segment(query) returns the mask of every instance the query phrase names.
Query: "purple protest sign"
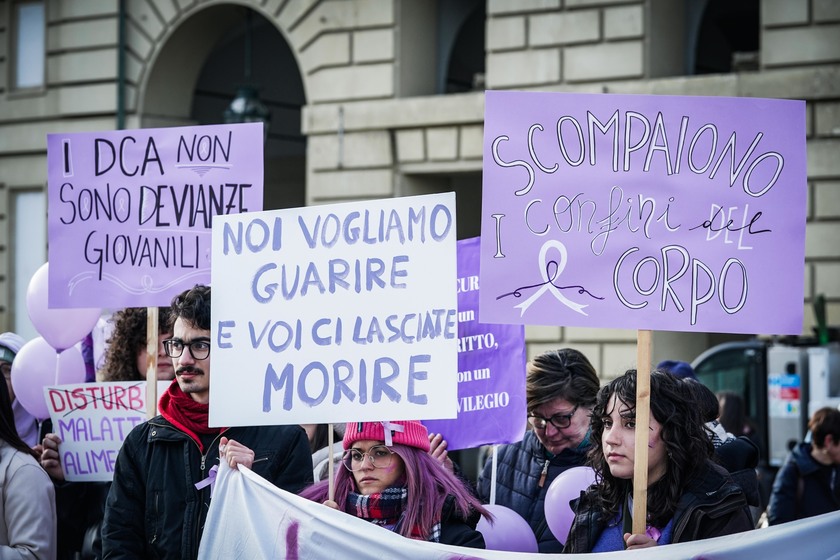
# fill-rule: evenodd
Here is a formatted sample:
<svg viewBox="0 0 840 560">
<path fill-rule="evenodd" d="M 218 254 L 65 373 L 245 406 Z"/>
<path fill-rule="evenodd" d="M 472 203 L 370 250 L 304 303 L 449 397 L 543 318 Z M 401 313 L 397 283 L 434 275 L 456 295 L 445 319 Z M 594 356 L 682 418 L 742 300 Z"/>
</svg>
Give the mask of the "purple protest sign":
<svg viewBox="0 0 840 560">
<path fill-rule="evenodd" d="M 458 415 L 456 419 L 423 421 L 431 433 L 443 434 L 450 450 L 464 449 L 486 444 L 509 443 L 520 441 L 524 434 L 526 413 L 525 386 L 525 350 L 524 327 L 520 325 L 488 324 L 478 322 L 479 286 L 479 237 L 457 241 L 458 297 Z"/>
<path fill-rule="evenodd" d="M 263 210 L 263 127 L 262 123 L 234 124 L 48 135 L 49 211 L 49 308 L 152 306 L 168 305 L 174 295 L 198 283 L 210 283 L 211 227 L 212 216 Z"/>
<path fill-rule="evenodd" d="M 799 334 L 802 328 L 806 193 L 805 102 L 793 100 L 487 91 L 486 100 L 483 177 L 480 317 L 487 322 L 712 332 Z"/>
</svg>

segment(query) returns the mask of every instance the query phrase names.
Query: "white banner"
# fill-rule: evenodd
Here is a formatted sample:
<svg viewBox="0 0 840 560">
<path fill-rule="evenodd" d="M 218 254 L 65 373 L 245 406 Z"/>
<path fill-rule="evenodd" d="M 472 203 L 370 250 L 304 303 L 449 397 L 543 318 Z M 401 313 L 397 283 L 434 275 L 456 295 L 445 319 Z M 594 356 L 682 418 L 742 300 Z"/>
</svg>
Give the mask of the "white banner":
<svg viewBox="0 0 840 560">
<path fill-rule="evenodd" d="M 543 555 L 470 549 L 408 539 L 367 522 L 281 490 L 247 469 L 232 470 L 223 463 L 220 468 L 199 551 L 199 559 L 266 558 L 285 558 L 289 560 L 335 560 L 340 557 L 358 560 L 375 560 L 403 558 L 419 558 L 433 560 L 481 560 L 559 557 L 561 555 Z M 622 560 L 699 558 L 723 560 L 751 558 L 790 560 L 840 559 L 840 511 L 820 516 L 731 536 L 636 551 L 624 551 Z M 584 557 L 588 560 L 615 558 L 605 554 L 563 555 L 564 558 Z"/>
</svg>

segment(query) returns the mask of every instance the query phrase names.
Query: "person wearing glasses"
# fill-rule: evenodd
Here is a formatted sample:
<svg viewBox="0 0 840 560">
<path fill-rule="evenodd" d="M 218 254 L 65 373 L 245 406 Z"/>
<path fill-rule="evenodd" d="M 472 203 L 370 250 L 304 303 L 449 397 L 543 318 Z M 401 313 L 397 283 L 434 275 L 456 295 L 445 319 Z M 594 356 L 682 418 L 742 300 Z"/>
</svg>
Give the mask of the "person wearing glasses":
<svg viewBox="0 0 840 560">
<path fill-rule="evenodd" d="M 346 424 L 343 441 L 344 450 L 343 468 L 337 469 L 334 476 L 334 500 L 328 500 L 328 480 L 321 481 L 301 492 L 301 496 L 358 517 L 408 538 L 474 548 L 485 548 L 484 538 L 475 528 L 481 514 L 491 520 L 492 516 L 469 491 L 463 482 L 428 454 L 429 442 L 427 428 L 417 421 L 394 421 L 390 422 L 362 422 Z"/>
<path fill-rule="evenodd" d="M 546 352 L 535 357 L 528 365 L 526 375 L 526 396 L 529 424 L 531 428 L 520 442 L 498 448 L 496 486 L 496 503 L 514 510 L 526 520 L 534 531 L 540 552 L 549 553 L 561 552 L 563 547 L 546 523 L 544 509 L 545 495 L 552 481 L 565 470 L 583 465 L 590 446 L 589 433 L 590 414 L 595 402 L 600 383 L 594 367 L 582 353 L 573 349 L 566 348 Z M 478 482 L 478 493 L 483 502 L 489 502 L 492 462 L 488 460 Z"/>
<path fill-rule="evenodd" d="M 686 385 L 670 373 L 655 369 L 650 376 L 650 412 L 647 450 L 648 454 L 646 528 L 644 533 L 632 533 L 633 488 L 636 428 L 636 370 L 631 369 L 612 381 L 599 392 L 592 416 L 591 429 L 592 448 L 587 463 L 596 471 L 596 482 L 571 504 L 575 515 L 563 553 L 604 552 L 637 549 L 705 539 L 746 531 L 754 527 L 743 489 L 734 482 L 724 468 L 712 461 L 713 446 L 701 417 L 701 408 Z"/>
<path fill-rule="evenodd" d="M 223 460 L 234 468 L 243 465 L 284 490 L 296 493 L 312 481 L 311 459 L 306 434 L 300 426 L 270 426 L 215 428 L 208 426 L 209 398 L 211 371 L 211 287 L 198 285 L 174 297 L 172 304 L 171 337 L 164 341 L 165 352 L 172 358 L 176 378 L 158 400 L 161 414 L 135 427 L 126 438 L 117 457 L 112 484 L 108 494 L 102 531 L 103 558 L 158 558 L 185 559 L 196 558 L 210 500 L 212 482 L 217 464 Z"/>
</svg>

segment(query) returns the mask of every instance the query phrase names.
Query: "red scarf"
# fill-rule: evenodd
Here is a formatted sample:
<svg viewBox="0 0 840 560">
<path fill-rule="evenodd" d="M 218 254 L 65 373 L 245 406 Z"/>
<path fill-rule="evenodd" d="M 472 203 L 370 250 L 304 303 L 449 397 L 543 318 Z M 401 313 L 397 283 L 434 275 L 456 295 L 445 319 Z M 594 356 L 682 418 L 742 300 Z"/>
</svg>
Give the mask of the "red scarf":
<svg viewBox="0 0 840 560">
<path fill-rule="evenodd" d="M 208 426 L 208 419 L 209 405 L 200 403 L 194 400 L 180 389 L 176 379 L 175 379 L 165 393 L 161 395 L 159 402 L 159 408 L 163 417 L 192 438 L 197 444 L 203 454 L 204 448 L 198 434 L 206 435 L 222 433 L 223 428 L 212 428 Z"/>
</svg>

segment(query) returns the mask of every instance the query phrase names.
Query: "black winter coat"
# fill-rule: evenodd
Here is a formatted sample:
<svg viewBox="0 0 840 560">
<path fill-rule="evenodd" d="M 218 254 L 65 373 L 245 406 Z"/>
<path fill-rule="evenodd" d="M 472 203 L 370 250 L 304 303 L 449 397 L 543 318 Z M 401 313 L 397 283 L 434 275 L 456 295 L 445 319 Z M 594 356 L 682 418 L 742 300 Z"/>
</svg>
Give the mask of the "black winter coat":
<svg viewBox="0 0 840 560">
<path fill-rule="evenodd" d="M 724 468 L 706 460 L 706 467 L 700 475 L 691 480 L 674 513 L 674 524 L 671 543 L 688 542 L 747 531 L 754 527 L 744 494 L 741 488 L 733 482 Z M 580 499 L 572 503 L 575 516 L 563 553 L 590 553 L 609 521 L 602 513 L 594 508 L 594 485 Z"/>
<path fill-rule="evenodd" d="M 810 455 L 812 447 L 810 443 L 800 443 L 791 452 L 775 478 L 768 508 L 768 520 L 770 525 L 777 524 L 840 510 L 840 467 L 820 465 Z M 802 481 L 801 486 L 799 480 L 801 476 Z"/>
<path fill-rule="evenodd" d="M 484 539 L 481 533 L 475 529 L 480 518 L 480 514 L 473 510 L 470 516 L 466 519 L 461 518 L 454 509 L 454 496 L 448 496 L 444 503 L 441 515 L 441 526 L 440 543 L 450 545 L 482 549 L 486 547 Z"/>
<path fill-rule="evenodd" d="M 530 429 L 520 442 L 503 446 L 498 449 L 497 468 L 496 503 L 514 510 L 528 522 L 534 532 L 541 553 L 554 553 L 561 552 L 563 547 L 548 527 L 545 519 L 544 504 L 546 493 L 552 481 L 561 473 L 571 468 L 583 465 L 588 447 L 573 450 L 568 448 L 549 461 L 546 449 Z M 489 501 L 492 466 L 489 459 L 478 482 L 478 493 L 481 500 L 485 503 Z M 545 480 L 540 487 L 540 478 L 548 460 Z"/>
<path fill-rule="evenodd" d="M 212 466 L 218 464 L 218 445 L 221 435 L 217 436 L 202 454 L 196 442 L 161 416 L 157 416 L 133 429 L 124 442 L 116 462 L 113 482 L 108 495 L 102 533 L 103 557 L 107 559 L 127 558 L 196 559 L 210 500 L 210 487 L 198 491 L 194 485 L 207 477 Z M 255 454 L 252 470 L 282 489 L 295 493 L 313 481 L 310 450 L 305 431 L 298 426 L 231 427 L 222 434 L 249 447 Z"/>
</svg>

